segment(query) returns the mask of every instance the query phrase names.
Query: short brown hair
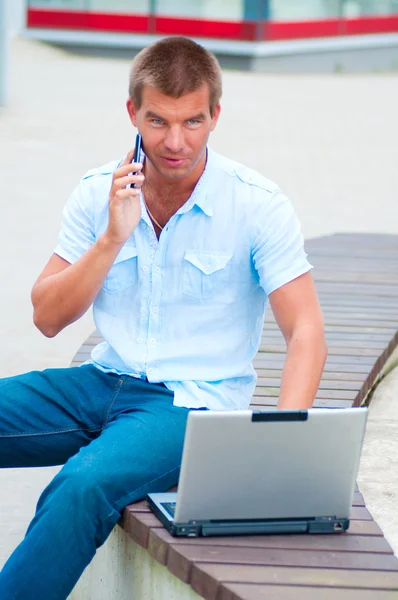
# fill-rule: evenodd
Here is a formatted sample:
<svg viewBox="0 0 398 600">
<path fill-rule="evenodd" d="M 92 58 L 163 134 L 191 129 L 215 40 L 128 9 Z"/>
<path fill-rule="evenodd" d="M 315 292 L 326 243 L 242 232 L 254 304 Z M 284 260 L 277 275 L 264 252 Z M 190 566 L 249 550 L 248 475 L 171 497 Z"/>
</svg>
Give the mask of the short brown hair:
<svg viewBox="0 0 398 600">
<path fill-rule="evenodd" d="M 221 98 L 222 90 L 222 81 L 221 68 L 214 54 L 195 42 L 185 37 L 168 37 L 154 43 L 140 51 L 133 60 L 130 76 L 129 87 L 129 95 L 137 110 L 141 107 L 143 89 L 146 84 L 152 86 L 159 92 L 174 98 L 179 98 L 184 95 L 195 91 L 204 84 L 208 85 L 209 91 L 210 113 L 212 115 Z"/>
</svg>

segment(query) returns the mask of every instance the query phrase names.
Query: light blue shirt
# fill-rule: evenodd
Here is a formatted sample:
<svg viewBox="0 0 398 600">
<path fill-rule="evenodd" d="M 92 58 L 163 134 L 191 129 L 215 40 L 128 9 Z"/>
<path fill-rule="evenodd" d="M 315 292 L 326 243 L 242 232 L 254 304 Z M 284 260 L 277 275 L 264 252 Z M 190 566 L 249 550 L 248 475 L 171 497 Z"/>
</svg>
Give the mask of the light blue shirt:
<svg viewBox="0 0 398 600">
<path fill-rule="evenodd" d="M 273 291 L 310 270 L 305 251 L 299 222 L 290 202 L 276 184 L 250 169 L 208 150 L 206 167 L 190 198 L 167 223 L 158 241 L 141 196 L 142 219 L 118 255 L 93 305 L 94 320 L 98 330 L 106 341 L 93 348 L 90 362 L 103 371 L 129 375 L 163 383 L 174 392 L 174 405 L 226 410 L 247 408 L 255 388 L 256 376 L 252 363 L 260 343 L 267 298 Z M 62 227 L 55 253 L 70 263 L 77 261 L 106 230 L 108 221 L 108 200 L 113 172 L 122 161 L 117 161 L 88 172 L 73 193 L 64 210 Z"/>
</svg>

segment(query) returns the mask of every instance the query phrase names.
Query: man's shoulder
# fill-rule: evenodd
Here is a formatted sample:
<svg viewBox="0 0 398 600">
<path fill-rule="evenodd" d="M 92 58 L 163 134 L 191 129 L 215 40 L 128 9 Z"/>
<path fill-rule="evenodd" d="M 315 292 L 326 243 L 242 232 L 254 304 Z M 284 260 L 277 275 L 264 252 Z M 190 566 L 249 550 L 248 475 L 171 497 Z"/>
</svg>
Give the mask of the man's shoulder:
<svg viewBox="0 0 398 600">
<path fill-rule="evenodd" d="M 212 158 L 215 169 L 219 171 L 220 175 L 223 174 L 227 177 L 235 179 L 236 183 L 246 185 L 252 188 L 256 188 L 268 194 L 272 194 L 276 192 L 281 188 L 273 181 L 264 176 L 255 170 L 243 164 L 212 151 Z"/>
<path fill-rule="evenodd" d="M 122 159 L 114 160 L 101 166 L 93 168 L 86 172 L 84 176 L 81 178 L 81 182 L 86 181 L 91 183 L 95 183 L 100 180 L 105 176 L 111 176 L 115 170 L 121 163 L 123 161 L 123 157 Z"/>
<path fill-rule="evenodd" d="M 103 211 L 107 207 L 110 188 L 114 171 L 121 163 L 124 159 L 122 158 L 91 169 L 84 174 L 73 191 L 67 204 L 72 209 L 76 204 L 88 211 Z"/>
</svg>

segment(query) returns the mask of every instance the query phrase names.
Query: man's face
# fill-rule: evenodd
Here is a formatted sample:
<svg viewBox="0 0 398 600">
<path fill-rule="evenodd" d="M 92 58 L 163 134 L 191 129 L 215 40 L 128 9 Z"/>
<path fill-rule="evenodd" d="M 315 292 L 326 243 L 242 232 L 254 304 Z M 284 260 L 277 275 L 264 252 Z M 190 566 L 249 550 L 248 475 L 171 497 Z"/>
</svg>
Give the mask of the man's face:
<svg viewBox="0 0 398 600">
<path fill-rule="evenodd" d="M 136 111 L 132 101 L 128 99 L 127 106 L 132 123 L 138 129 L 142 136 L 145 153 L 147 158 L 158 174 L 168 179 L 181 179 L 189 175 L 198 164 L 203 156 L 210 133 L 215 128 L 221 108 L 216 106 L 213 116 L 210 115 L 209 92 L 207 85 L 204 85 L 196 91 L 185 95 L 177 99 L 164 95 L 151 86 L 144 86 L 141 107 Z"/>
</svg>

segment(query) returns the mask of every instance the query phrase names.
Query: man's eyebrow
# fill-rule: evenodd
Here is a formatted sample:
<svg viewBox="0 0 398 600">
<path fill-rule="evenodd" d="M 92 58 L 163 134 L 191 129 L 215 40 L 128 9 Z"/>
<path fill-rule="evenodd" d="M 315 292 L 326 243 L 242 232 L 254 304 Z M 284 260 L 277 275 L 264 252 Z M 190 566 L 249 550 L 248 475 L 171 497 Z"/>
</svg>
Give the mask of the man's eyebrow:
<svg viewBox="0 0 398 600">
<path fill-rule="evenodd" d="M 198 114 L 193 116 L 186 119 L 187 121 L 190 120 L 204 120 L 206 118 L 204 113 L 200 113 Z"/>
<path fill-rule="evenodd" d="M 161 116 L 157 114 L 150 110 L 147 110 L 145 114 L 145 118 L 154 119 L 158 119 L 164 121 L 165 119 Z M 186 121 L 193 120 L 203 120 L 206 118 L 205 114 L 202 112 L 195 115 L 187 118 Z"/>
<path fill-rule="evenodd" d="M 162 117 L 151 111 L 146 111 L 145 116 L 147 118 L 152 118 L 162 120 L 164 120 L 163 117 Z"/>
</svg>

